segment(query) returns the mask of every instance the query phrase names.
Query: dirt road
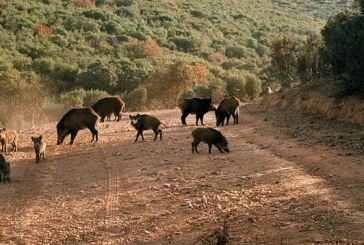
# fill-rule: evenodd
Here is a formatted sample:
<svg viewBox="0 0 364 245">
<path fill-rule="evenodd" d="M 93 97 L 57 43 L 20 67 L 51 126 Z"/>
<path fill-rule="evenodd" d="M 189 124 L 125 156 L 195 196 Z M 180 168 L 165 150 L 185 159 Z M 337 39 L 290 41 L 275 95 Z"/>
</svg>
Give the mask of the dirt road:
<svg viewBox="0 0 364 245">
<path fill-rule="evenodd" d="M 145 132 L 145 141 L 134 143 L 136 133 L 124 114 L 121 122 L 106 122 L 98 126 L 100 139 L 98 143 L 90 143 L 91 135 L 88 131 L 80 131 L 73 146 L 68 145 L 69 139 L 62 145 L 56 146 L 55 123 L 44 127 L 20 132 L 19 153 L 5 155 L 12 163 L 12 184 L 0 184 L 0 244 L 195 244 L 206 244 L 219 236 L 228 235 L 230 244 L 364 244 L 364 134 L 362 128 L 330 121 L 323 121 L 304 113 L 293 113 L 275 109 L 259 111 L 252 105 L 247 105 L 241 110 L 240 124 L 217 128 L 228 138 L 231 154 L 221 154 L 215 147 L 209 155 L 207 145 L 199 145 L 200 154 L 191 154 L 191 132 L 194 128 L 194 117 L 190 115 L 187 119 L 189 126 L 183 127 L 180 122 L 180 112 L 176 110 L 152 111 L 147 113 L 157 116 L 169 126 L 163 129 L 164 137 L 162 141 L 153 141 L 152 131 Z M 36 165 L 30 137 L 42 134 L 49 144 L 45 161 Z M 208 113 L 205 119 L 206 126 L 214 127 L 215 122 L 213 113 Z M 222 229 L 224 222 L 228 230 Z"/>
</svg>

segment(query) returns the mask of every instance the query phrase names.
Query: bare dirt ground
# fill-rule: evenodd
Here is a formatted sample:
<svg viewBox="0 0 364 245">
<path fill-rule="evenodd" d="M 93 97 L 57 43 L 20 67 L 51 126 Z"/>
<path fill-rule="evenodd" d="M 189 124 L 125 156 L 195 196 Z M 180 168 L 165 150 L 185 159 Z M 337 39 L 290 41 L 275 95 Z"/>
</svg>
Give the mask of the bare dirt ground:
<svg viewBox="0 0 364 245">
<path fill-rule="evenodd" d="M 228 138 L 231 153 L 221 154 L 215 147 L 209 155 L 206 144 L 199 145 L 200 154 L 191 154 L 191 132 L 194 128 L 194 116 L 188 116 L 187 123 L 192 126 L 183 127 L 180 122 L 180 113 L 178 109 L 147 112 L 157 116 L 169 126 L 164 131 L 163 141 L 152 141 L 153 135 L 151 131 L 145 131 L 145 141 L 134 143 L 136 132 L 130 125 L 127 114 L 123 114 L 122 122 L 107 122 L 99 125 L 99 143 L 90 143 L 91 133 L 85 130 L 80 132 L 73 146 L 68 145 L 69 137 L 63 145 L 56 146 L 55 123 L 42 128 L 20 131 L 19 153 L 5 155 L 12 163 L 12 184 L 0 184 L 0 244 L 217 244 L 217 236 L 222 233 L 222 226 L 226 223 L 229 244 L 364 244 L 364 133 L 362 128 L 354 125 L 322 120 L 303 112 L 291 112 L 275 108 L 260 110 L 252 103 L 241 108 L 240 124 L 217 128 Z M 36 164 L 30 137 L 42 134 L 49 145 L 47 150 L 46 161 Z M 215 122 L 214 115 L 210 111 L 205 118 L 206 126 L 214 127 Z"/>
</svg>

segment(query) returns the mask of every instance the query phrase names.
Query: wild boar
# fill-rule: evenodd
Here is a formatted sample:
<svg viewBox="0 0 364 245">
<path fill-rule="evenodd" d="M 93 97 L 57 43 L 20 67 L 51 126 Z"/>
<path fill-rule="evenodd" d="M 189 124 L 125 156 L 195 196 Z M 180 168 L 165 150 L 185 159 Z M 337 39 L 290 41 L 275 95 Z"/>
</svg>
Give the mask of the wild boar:
<svg viewBox="0 0 364 245">
<path fill-rule="evenodd" d="M 212 99 L 213 98 L 210 97 L 206 98 L 191 98 L 185 99 L 180 103 L 178 105 L 182 113 L 181 120 L 183 125 L 187 125 L 186 122 L 186 117 L 190 114 L 196 114 L 196 125 L 198 125 L 198 120 L 200 120 L 202 125 L 204 125 L 203 120 L 204 115 L 208 112 L 213 110 L 214 112 L 215 108 L 212 104 Z"/>
<path fill-rule="evenodd" d="M 98 131 L 95 127 L 100 119 L 99 115 L 91 108 L 74 108 L 69 111 L 64 115 L 56 126 L 57 130 L 58 139 L 57 140 L 57 145 L 62 144 L 66 136 L 71 135 L 71 139 L 70 144 L 72 145 L 79 130 L 87 128 L 92 132 L 92 138 L 91 143 L 95 138 L 98 142 Z"/>
<path fill-rule="evenodd" d="M 129 115 L 130 121 L 131 119 L 131 124 L 137 131 L 135 142 L 137 142 L 137 141 L 140 135 L 142 138 L 142 140 L 144 140 L 143 131 L 152 129 L 155 133 L 154 142 L 157 138 L 158 134 L 160 134 L 160 140 L 162 140 L 162 130 L 158 128 L 161 124 L 166 125 L 160 121 L 157 117 L 145 114 L 139 115 L 141 114 L 138 114 L 134 115 Z"/>
<path fill-rule="evenodd" d="M 117 96 L 114 96 L 110 97 L 106 97 L 97 101 L 92 107 L 92 108 L 101 118 L 100 122 L 104 122 L 105 118 L 106 117 L 110 118 L 111 114 L 114 114 L 118 122 L 121 120 L 121 112 L 125 110 L 125 102 L 118 97 Z"/>
<path fill-rule="evenodd" d="M 31 137 L 31 141 L 32 140 L 34 144 L 34 148 L 36 157 L 36 163 L 40 163 L 39 162 L 41 158 L 45 161 L 45 154 L 46 146 L 46 142 L 43 141 L 43 138 L 41 134 L 39 137 Z"/>
<path fill-rule="evenodd" d="M 0 182 L 4 183 L 8 182 L 9 184 L 11 180 L 10 177 L 10 163 L 6 161 L 4 156 L 1 153 L 0 156 Z"/>
<path fill-rule="evenodd" d="M 222 126 L 224 125 L 225 117 L 226 119 L 226 125 L 230 124 L 229 123 L 230 118 L 231 114 L 233 116 L 234 124 L 238 124 L 239 112 L 239 108 L 241 104 L 240 100 L 234 96 L 229 96 L 231 97 L 226 98 L 220 102 L 220 104 L 216 110 L 215 112 L 216 120 L 216 126 Z"/>
<path fill-rule="evenodd" d="M 7 147 L 8 145 L 12 145 L 12 149 L 15 153 L 17 151 L 18 143 L 18 135 L 14 130 L 10 130 L 5 128 L 1 128 L 3 129 L 0 129 L 0 141 L 2 145 L 2 152 L 7 152 Z"/>
<path fill-rule="evenodd" d="M 197 147 L 200 143 L 201 142 L 207 143 L 209 148 L 209 152 L 211 155 L 211 151 L 212 145 L 214 145 L 218 148 L 221 153 L 228 152 L 226 153 L 230 152 L 228 146 L 228 142 L 224 135 L 223 134 L 217 130 L 212 128 L 198 128 L 192 131 L 193 142 L 192 140 L 192 153 L 197 152 L 195 153 L 199 153 L 197 149 Z"/>
</svg>

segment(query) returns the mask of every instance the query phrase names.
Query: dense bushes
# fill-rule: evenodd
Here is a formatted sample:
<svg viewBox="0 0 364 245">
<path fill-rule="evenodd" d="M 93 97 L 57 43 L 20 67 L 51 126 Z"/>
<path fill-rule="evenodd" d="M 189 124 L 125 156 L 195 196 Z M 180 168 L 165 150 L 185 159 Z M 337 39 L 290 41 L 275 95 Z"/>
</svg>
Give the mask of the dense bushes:
<svg viewBox="0 0 364 245">
<path fill-rule="evenodd" d="M 317 33 L 324 20 L 333 10 L 327 10 L 329 5 L 343 7 L 331 3 L 324 6 L 312 1 L 300 3 L 306 12 L 304 16 L 299 12 L 286 11 L 290 4 L 282 7 L 275 3 L 260 1 L 247 3 L 241 0 L 231 5 L 214 0 L 194 1 L 165 0 L 161 1 L 124 0 L 83 0 L 65 1 L 61 0 L 25 2 L 20 0 L 1 3 L 0 28 L 0 74 L 6 74 L 15 70 L 25 84 L 32 83 L 34 87 L 41 88 L 46 84 L 48 94 L 45 104 L 46 110 L 57 112 L 68 106 L 87 105 L 95 98 L 104 94 L 122 94 L 127 102 L 129 109 L 146 109 L 153 106 L 170 107 L 182 96 L 188 95 L 201 96 L 211 95 L 218 100 L 227 94 L 235 94 L 243 100 L 255 99 L 262 84 L 267 83 L 272 76 L 266 72 L 270 67 L 269 57 L 271 45 L 270 38 L 289 30 L 294 38 L 304 39 L 307 33 Z M 22 74 L 32 74 L 32 82 Z M 2 77 L 0 83 L 9 78 Z M 315 12 L 320 12 L 321 18 Z"/>
<path fill-rule="evenodd" d="M 281 38 L 277 38 L 272 41 L 271 58 L 271 64 L 272 72 L 274 76 L 281 84 L 283 88 L 290 88 L 296 74 L 296 61 L 297 63 L 296 57 L 297 53 L 296 52 L 296 46 L 295 39 L 290 36 L 285 36 Z"/>
<path fill-rule="evenodd" d="M 345 12 L 337 15 L 329 19 L 322 31 L 324 46 L 322 50 L 322 54 L 323 60 L 329 70 L 338 75 L 342 83 L 342 95 L 359 94 L 364 97 L 364 15 L 356 13 Z"/>
<path fill-rule="evenodd" d="M 363 14 L 364 6 L 364 1 L 357 0 L 357 7 L 361 11 L 346 11 L 333 16 L 329 19 L 324 27 L 321 31 L 321 37 L 314 35 L 309 36 L 305 42 L 299 44 L 299 40 L 286 36 L 273 40 L 271 52 L 271 75 L 285 88 L 289 87 L 294 83 L 312 83 L 318 80 L 331 81 L 331 86 L 335 87 L 339 92 L 340 96 L 356 95 L 364 97 L 364 18 Z M 331 76 L 335 75 L 335 79 L 324 79 L 325 76 Z"/>
</svg>

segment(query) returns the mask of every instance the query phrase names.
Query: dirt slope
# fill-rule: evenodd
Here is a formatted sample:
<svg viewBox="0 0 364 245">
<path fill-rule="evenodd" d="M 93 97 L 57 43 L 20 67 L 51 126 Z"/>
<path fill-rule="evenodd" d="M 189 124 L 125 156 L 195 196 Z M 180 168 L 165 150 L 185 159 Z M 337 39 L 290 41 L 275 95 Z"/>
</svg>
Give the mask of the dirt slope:
<svg viewBox="0 0 364 245">
<path fill-rule="evenodd" d="M 168 126 L 164 131 L 164 140 L 152 142 L 152 132 L 145 132 L 146 141 L 134 143 L 136 133 L 124 114 L 121 122 L 108 122 L 99 125 L 100 139 L 98 143 L 90 143 L 91 135 L 89 131 L 80 131 L 73 146 L 66 144 L 56 146 L 55 123 L 39 129 L 26 130 L 20 133 L 20 145 L 18 154 L 6 154 L 7 158 L 12 161 L 12 184 L 0 184 L 0 244 L 195 244 L 205 244 L 214 238 L 226 221 L 230 244 L 364 244 L 364 132 L 359 126 L 321 120 L 301 112 L 295 113 L 276 108 L 261 110 L 253 104 L 244 106 L 241 111 L 240 124 L 218 127 L 228 138 L 231 154 L 221 154 L 215 147 L 209 155 L 206 145 L 200 144 L 200 154 L 192 154 L 190 133 L 195 128 L 193 115 L 187 118 L 187 123 L 192 126 L 183 127 L 180 123 L 180 113 L 177 109 L 147 112 L 161 118 Z M 43 134 L 49 145 L 45 161 L 36 165 L 30 136 Z M 205 119 L 207 126 L 215 127 L 214 113 L 208 113 Z"/>
</svg>

